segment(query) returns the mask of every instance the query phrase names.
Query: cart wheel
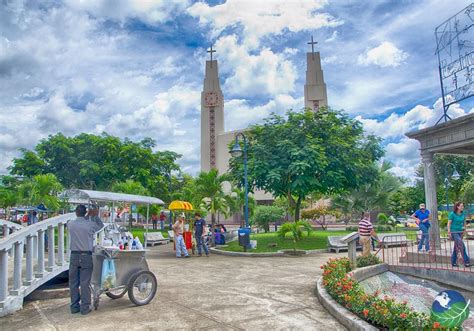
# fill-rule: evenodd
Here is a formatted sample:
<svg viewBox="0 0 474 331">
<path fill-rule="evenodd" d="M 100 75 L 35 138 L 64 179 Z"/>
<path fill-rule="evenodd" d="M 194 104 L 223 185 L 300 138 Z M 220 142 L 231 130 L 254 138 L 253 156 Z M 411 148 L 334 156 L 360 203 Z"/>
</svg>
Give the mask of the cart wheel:
<svg viewBox="0 0 474 331">
<path fill-rule="evenodd" d="M 122 288 L 112 289 L 104 293 L 110 298 L 113 299 L 118 299 L 122 297 L 126 294 L 127 290 L 127 287 Z"/>
<path fill-rule="evenodd" d="M 132 276 L 129 282 L 128 287 L 128 295 L 131 302 L 139 306 L 148 304 L 154 297 L 156 293 L 157 289 L 157 281 L 155 276 L 152 272 L 148 271 L 140 271 Z"/>
</svg>

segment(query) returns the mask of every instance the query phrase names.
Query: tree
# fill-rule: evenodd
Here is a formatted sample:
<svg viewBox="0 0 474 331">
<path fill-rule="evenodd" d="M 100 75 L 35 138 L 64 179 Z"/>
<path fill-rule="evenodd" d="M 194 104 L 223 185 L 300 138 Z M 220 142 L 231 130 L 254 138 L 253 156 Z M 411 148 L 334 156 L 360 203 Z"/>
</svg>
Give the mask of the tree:
<svg viewBox="0 0 474 331">
<path fill-rule="evenodd" d="M 312 209 L 302 211 L 301 216 L 303 219 L 316 221 L 321 227 L 324 231 L 325 230 L 327 229 L 326 222 L 326 216 L 329 215 L 333 214 L 333 211 L 329 209 L 325 206 L 319 206 Z"/>
<path fill-rule="evenodd" d="M 464 184 L 462 188 L 462 200 L 466 203 L 473 203 L 474 201 L 474 178 L 473 176 L 470 180 L 465 183 Z"/>
<path fill-rule="evenodd" d="M 11 174 L 29 177 L 40 174 L 53 173 L 66 188 L 84 188 L 104 190 L 109 190 L 115 182 L 124 182 L 129 179 L 139 182 L 155 196 L 162 197 L 169 194 L 168 189 L 168 176 L 172 170 L 180 170 L 176 162 L 180 155 L 169 151 L 158 152 L 152 151 L 156 143 L 150 138 L 146 138 L 139 142 L 133 142 L 127 139 L 123 140 L 105 133 L 98 135 L 86 134 L 84 133 L 74 137 L 67 137 L 60 133 L 41 140 L 33 151 L 22 149 L 22 156 L 14 159 L 10 170 Z"/>
<path fill-rule="evenodd" d="M 63 187 L 54 174 L 44 174 L 42 175 L 37 175 L 30 179 L 25 180 L 19 187 L 19 191 L 23 201 L 27 204 L 33 206 L 44 204 L 46 208 L 53 210 L 57 210 L 60 208 L 61 204 L 58 194 L 62 191 Z"/>
<path fill-rule="evenodd" d="M 451 203 L 460 199 L 462 192 L 463 185 L 469 181 L 472 177 L 472 169 L 474 169 L 474 157 L 469 155 L 469 157 L 449 155 L 435 155 L 434 162 L 435 168 L 436 180 L 438 191 L 443 192 L 445 191 L 445 179 L 447 174 L 449 185 L 449 198 Z M 460 176 L 458 179 L 453 179 L 452 177 L 455 170 L 457 171 Z M 437 201 L 446 203 L 445 198 L 445 194 L 443 194 L 442 199 Z"/>
<path fill-rule="evenodd" d="M 348 194 L 344 194 L 336 198 L 334 204 L 342 209 L 360 213 L 360 212 L 376 210 L 385 210 L 388 208 L 390 196 L 400 187 L 402 183 L 401 179 L 390 173 L 391 164 L 387 162 L 383 162 L 378 169 L 378 175 L 374 180 L 359 187 Z"/>
<path fill-rule="evenodd" d="M 283 218 L 284 214 L 284 210 L 282 208 L 274 206 L 267 206 L 263 205 L 257 207 L 254 214 L 252 223 L 264 229 L 265 232 L 268 232 L 270 223 L 279 221 Z"/>
<path fill-rule="evenodd" d="M 289 233 L 293 241 L 294 247 L 294 251 L 296 251 L 296 245 L 298 241 L 302 239 L 303 235 L 303 230 L 306 231 L 309 237 L 311 230 L 312 232 L 312 227 L 310 223 L 306 221 L 299 220 L 294 222 L 287 222 L 283 224 L 278 231 L 278 236 L 283 239 L 285 239 L 288 233 Z"/>
<path fill-rule="evenodd" d="M 359 121 L 350 118 L 341 112 L 322 107 L 318 112 L 307 111 L 301 112 L 288 111 L 287 118 L 274 115 L 264 121 L 265 124 L 253 126 L 248 132 L 248 156 L 249 178 L 251 186 L 271 193 L 276 197 L 286 197 L 294 210 L 295 220 L 299 219 L 301 204 L 308 194 L 315 192 L 322 194 L 334 194 L 357 188 L 369 182 L 375 178 L 377 172 L 373 165 L 383 154 L 379 139 L 373 136 L 365 136 L 362 125 Z M 233 158 L 230 163 L 231 172 L 236 180 L 241 184 L 243 176 L 243 161 L 239 158 Z"/>
<path fill-rule="evenodd" d="M 220 212 L 227 214 L 228 210 L 228 207 L 223 189 L 223 183 L 228 180 L 228 175 L 220 175 L 216 169 L 212 169 L 208 172 L 201 172 L 196 179 L 195 183 L 196 185 L 196 190 L 201 198 L 201 206 L 211 214 L 211 222 L 213 227 L 216 223 L 216 214 Z"/>
<path fill-rule="evenodd" d="M 245 191 L 239 188 L 234 187 L 229 195 L 225 197 L 230 214 L 234 215 L 235 224 L 236 223 L 240 224 L 243 228 L 244 225 Z M 254 198 L 250 193 L 248 197 L 249 213 L 249 218 L 253 215 L 256 203 Z"/>
<path fill-rule="evenodd" d="M 18 202 L 19 200 L 18 193 L 12 189 L 3 187 L 1 188 L 0 189 L 0 207 L 4 209 L 5 209 L 6 213 L 7 219 L 9 219 L 10 213 L 10 208 L 15 206 Z"/>
</svg>

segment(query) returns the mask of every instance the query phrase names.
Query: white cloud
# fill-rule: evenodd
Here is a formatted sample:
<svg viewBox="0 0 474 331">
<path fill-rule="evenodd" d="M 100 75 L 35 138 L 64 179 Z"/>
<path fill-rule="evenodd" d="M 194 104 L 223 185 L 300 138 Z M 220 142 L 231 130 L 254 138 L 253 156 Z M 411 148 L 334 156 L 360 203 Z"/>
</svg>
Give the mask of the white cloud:
<svg viewBox="0 0 474 331">
<path fill-rule="evenodd" d="M 439 98 L 435 103 L 432 108 L 420 105 L 418 105 L 403 114 L 397 114 L 393 113 L 383 120 L 369 119 L 358 116 L 355 118 L 362 122 L 365 129 L 368 133 L 377 135 L 389 141 L 385 146 L 386 152 L 386 159 L 393 163 L 395 167 L 390 170 L 397 175 L 412 179 L 415 174 L 416 169 L 420 163 L 419 142 L 404 136 L 408 132 L 425 128 L 434 125 L 440 118 L 442 114 L 442 102 Z M 455 103 L 450 109 L 449 114 L 452 118 L 456 118 L 468 113 Z"/>
<path fill-rule="evenodd" d="M 332 42 L 338 39 L 338 36 L 339 34 L 337 30 L 335 30 L 330 37 L 325 40 L 325 42 Z"/>
<path fill-rule="evenodd" d="M 408 55 L 407 53 L 397 48 L 394 44 L 390 42 L 384 41 L 378 46 L 374 48 L 370 49 L 364 54 L 359 55 L 358 59 L 358 63 L 362 65 L 369 65 L 373 64 L 382 67 L 398 67 L 401 63 L 407 59 Z"/>
<path fill-rule="evenodd" d="M 303 103 L 303 98 L 298 98 L 296 99 L 289 95 L 279 94 L 273 99 L 262 105 L 251 105 L 248 100 L 242 99 L 235 99 L 227 101 L 224 106 L 225 114 L 225 125 L 226 131 L 238 130 L 260 122 L 265 118 L 269 117 L 271 113 L 282 115 L 290 109 L 297 110 L 300 108 Z"/>
<path fill-rule="evenodd" d="M 113 19 L 113 20 L 124 21 L 129 18 L 137 18 L 149 24 L 155 24 L 172 19 L 174 15 L 186 9 L 190 2 L 189 0 L 122 0 L 118 1 L 98 0 L 67 0 L 67 4 L 72 8 L 78 10 L 83 10 L 97 17 Z"/>
<path fill-rule="evenodd" d="M 221 34 L 225 29 L 230 28 L 241 27 L 243 31 L 244 44 L 251 48 L 258 47 L 261 38 L 270 35 L 281 35 L 284 31 L 297 32 L 307 30 L 314 30 L 323 27 L 334 27 L 344 23 L 327 13 L 320 12 L 327 4 L 326 0 L 303 1 L 305 0 L 291 1 L 279 0 L 269 1 L 261 0 L 251 1 L 227 0 L 225 3 L 213 6 L 211 6 L 203 2 L 197 2 L 188 9 L 188 13 L 193 16 L 199 18 L 199 22 L 203 25 L 210 25 L 213 29 L 211 37 L 215 38 Z"/>
<path fill-rule="evenodd" d="M 278 54 L 267 48 L 264 48 L 257 52 L 251 53 L 247 47 L 238 43 L 236 35 L 221 37 L 216 43 L 216 47 L 219 51 L 219 62 L 221 69 L 221 73 L 228 75 L 223 88 L 234 96 L 245 96 L 246 98 L 260 96 L 271 96 L 288 93 L 294 90 L 295 83 L 297 76 L 295 67 L 291 61 L 287 59 L 286 54 Z"/>
</svg>

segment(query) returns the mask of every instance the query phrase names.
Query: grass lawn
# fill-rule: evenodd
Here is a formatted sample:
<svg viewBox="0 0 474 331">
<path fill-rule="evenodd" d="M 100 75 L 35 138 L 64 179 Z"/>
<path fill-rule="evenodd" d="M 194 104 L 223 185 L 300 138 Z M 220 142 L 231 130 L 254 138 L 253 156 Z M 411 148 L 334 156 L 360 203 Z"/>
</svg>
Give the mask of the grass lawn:
<svg viewBox="0 0 474 331">
<path fill-rule="evenodd" d="M 290 238 L 284 239 L 279 238 L 275 232 L 268 233 L 252 234 L 251 236 L 251 240 L 257 240 L 257 248 L 251 252 L 275 252 L 284 249 L 293 249 L 293 243 Z M 322 249 L 326 248 L 328 236 L 339 236 L 351 233 L 347 231 L 311 231 L 309 238 L 305 233 L 303 238 L 297 244 L 295 248 L 305 250 Z M 221 249 L 228 251 L 243 251 L 242 247 L 238 245 L 238 241 L 233 241 L 228 244 L 228 246 Z M 267 247 L 271 243 L 277 243 L 276 247 Z"/>
</svg>

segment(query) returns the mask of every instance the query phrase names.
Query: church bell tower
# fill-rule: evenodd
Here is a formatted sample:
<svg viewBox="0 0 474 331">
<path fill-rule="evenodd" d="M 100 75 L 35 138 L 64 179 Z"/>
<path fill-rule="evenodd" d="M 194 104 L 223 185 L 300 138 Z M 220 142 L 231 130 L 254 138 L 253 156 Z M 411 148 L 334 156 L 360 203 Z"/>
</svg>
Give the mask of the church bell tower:
<svg viewBox="0 0 474 331">
<path fill-rule="evenodd" d="M 310 44 L 312 49 L 310 53 L 307 53 L 307 60 L 306 83 L 304 89 L 305 108 L 308 108 L 314 111 L 318 111 L 320 107 L 328 105 L 327 96 L 327 92 L 322 69 L 321 65 L 320 52 L 314 52 L 314 45 L 318 43 L 313 40 L 313 37 L 311 37 L 311 41 L 307 43 Z"/>
<path fill-rule="evenodd" d="M 204 84 L 203 90 L 201 94 L 201 171 L 208 172 L 209 170 L 217 168 L 217 157 L 218 143 L 217 139 L 219 134 L 224 132 L 224 117 L 223 104 L 224 106 L 223 94 L 220 85 L 218 71 L 218 65 L 217 60 L 213 60 L 213 53 L 216 52 L 212 47 L 206 52 L 210 53 L 210 60 L 206 61 Z"/>
</svg>

